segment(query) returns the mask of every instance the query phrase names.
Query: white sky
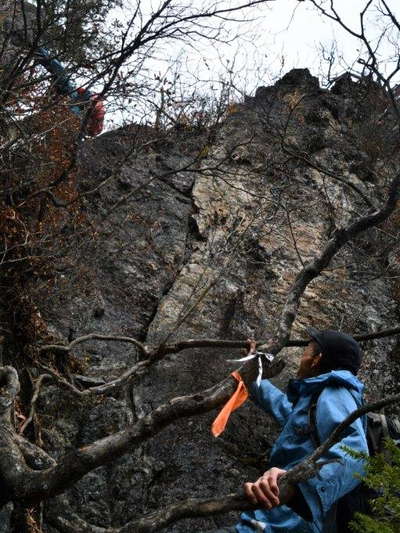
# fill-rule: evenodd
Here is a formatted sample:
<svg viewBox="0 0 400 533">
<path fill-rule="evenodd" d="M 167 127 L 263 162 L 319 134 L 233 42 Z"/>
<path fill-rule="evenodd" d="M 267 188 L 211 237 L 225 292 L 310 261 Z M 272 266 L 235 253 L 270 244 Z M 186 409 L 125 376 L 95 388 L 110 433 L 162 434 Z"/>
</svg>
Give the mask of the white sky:
<svg viewBox="0 0 400 533">
<path fill-rule="evenodd" d="M 234 73 L 232 80 L 237 89 L 252 95 L 259 85 L 270 85 L 278 78 L 293 68 L 307 68 L 323 82 L 322 72 L 326 73 L 327 65 L 321 58 L 321 44 L 329 51 L 333 40 L 337 42 L 335 74 L 340 74 L 351 67 L 359 68 L 356 62 L 360 49 L 360 44 L 357 39 L 349 35 L 334 22 L 320 15 L 308 1 L 288 0 L 274 0 L 259 7 L 244 11 L 241 18 L 254 19 L 244 23 L 232 22 L 224 25 L 234 33 L 242 33 L 240 38 L 228 44 L 207 42 L 196 43 L 196 50 L 174 43 L 169 46 L 164 45 L 162 50 L 152 62 L 150 71 L 172 79 L 173 74 L 171 66 L 179 56 L 181 78 L 190 84 L 196 79 L 202 81 L 209 92 L 211 83 L 216 94 L 220 89 L 219 79 L 228 77 L 227 71 L 231 68 Z M 335 8 L 346 23 L 358 31 L 360 27 L 359 14 L 366 4 L 366 0 L 334 0 Z M 377 13 L 372 9 L 367 26 L 371 41 L 375 42 L 380 34 L 380 29 L 375 20 Z M 397 40 L 391 48 L 388 43 L 383 45 L 381 57 L 385 65 L 387 57 L 397 55 Z M 400 18 L 400 0 L 386 0 L 394 13 Z M 159 4 L 159 0 L 144 0 L 149 10 Z M 192 6 L 197 7 L 203 0 L 185 0 Z M 126 17 L 129 10 L 125 9 L 117 15 L 122 20 Z M 129 6 L 130 0 L 125 0 L 125 6 Z M 326 0 L 324 5 L 329 6 L 330 1 Z"/>
<path fill-rule="evenodd" d="M 256 65 L 258 70 L 265 71 L 264 75 L 275 77 L 285 73 L 293 68 L 309 68 L 314 75 L 321 75 L 321 44 L 329 50 L 333 41 L 338 42 L 339 52 L 343 54 L 342 65 L 337 67 L 339 71 L 347 70 L 346 65 L 351 66 L 356 58 L 360 49 L 360 44 L 358 40 L 347 33 L 334 22 L 320 15 L 308 1 L 300 2 L 296 0 L 275 0 L 251 12 L 258 15 L 258 21 L 248 24 L 249 31 L 253 36 L 252 41 L 246 43 L 245 36 L 239 46 L 240 54 L 247 59 L 246 66 L 251 69 Z M 360 27 L 360 11 L 366 6 L 366 0 L 334 0 L 335 9 L 347 24 L 358 31 Z M 373 42 L 380 33 L 378 25 L 374 21 L 376 11 L 372 10 L 368 23 L 368 30 Z M 400 19 L 400 0 L 389 0 L 388 4 Z M 226 55 L 232 58 L 237 50 L 234 44 L 222 48 Z M 216 57 L 209 48 L 208 57 L 216 63 Z M 385 55 L 390 55 L 391 51 L 385 46 Z"/>
</svg>

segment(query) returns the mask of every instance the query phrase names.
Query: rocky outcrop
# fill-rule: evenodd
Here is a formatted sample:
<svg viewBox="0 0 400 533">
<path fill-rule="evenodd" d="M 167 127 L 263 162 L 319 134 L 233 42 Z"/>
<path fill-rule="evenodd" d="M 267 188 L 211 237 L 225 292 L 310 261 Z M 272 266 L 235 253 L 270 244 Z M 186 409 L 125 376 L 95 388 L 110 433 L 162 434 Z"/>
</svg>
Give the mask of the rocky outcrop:
<svg viewBox="0 0 400 533">
<path fill-rule="evenodd" d="M 314 256 L 336 229 L 382 202 L 388 177 L 398 168 L 397 143 L 390 116 L 380 122 L 380 96 L 375 96 L 376 107 L 369 107 L 373 88 L 364 83 L 343 82 L 332 91 L 323 90 L 307 70 L 292 71 L 273 87 L 261 88 L 218 125 L 211 135 L 203 131 L 185 130 L 160 134 L 150 128 L 132 127 L 108 133 L 86 143 L 80 162 L 79 181 L 84 203 L 82 230 L 65 226 L 65 244 L 55 255 L 56 280 L 50 293 L 32 279 L 31 287 L 42 316 L 54 336 L 63 341 L 92 332 L 123 333 L 151 345 L 187 338 L 244 339 L 249 337 L 264 338 L 274 332 L 290 284 L 303 264 Z M 121 526 L 131 518 L 188 496 L 213 496 L 236 490 L 244 480 L 254 478 L 267 464 L 267 452 L 277 432 L 273 422 L 249 403 L 235 413 L 225 433 L 217 440 L 210 435 L 210 424 L 216 413 L 178 422 L 124 458 L 91 472 L 66 494 L 67 505 L 82 518 L 97 526 Z M 114 396 L 80 403 L 54 385 L 43 388 L 38 407 L 44 448 L 55 456 L 116 431 L 168 399 L 206 388 L 228 375 L 236 366 L 226 361 L 239 355 L 226 350 L 194 349 L 167 356 L 141 378 Z M 326 327 L 357 333 L 389 327 L 399 321 L 398 288 L 394 280 L 399 266 L 395 228 L 389 222 L 344 247 L 324 273 L 307 287 L 291 337 L 303 337 L 305 326 Z M 120 343 L 92 341 L 73 352 L 81 373 L 97 382 L 115 377 L 140 358 L 136 349 Z M 395 389 L 398 369 L 393 338 L 366 343 L 362 377 L 366 380 L 368 397 L 375 398 Z M 235 515 L 179 522 L 166 529 L 172 533 L 203 530 L 235 521 Z M 286 349 L 287 368 L 276 380 L 281 387 L 294 373 L 300 349 Z"/>
</svg>

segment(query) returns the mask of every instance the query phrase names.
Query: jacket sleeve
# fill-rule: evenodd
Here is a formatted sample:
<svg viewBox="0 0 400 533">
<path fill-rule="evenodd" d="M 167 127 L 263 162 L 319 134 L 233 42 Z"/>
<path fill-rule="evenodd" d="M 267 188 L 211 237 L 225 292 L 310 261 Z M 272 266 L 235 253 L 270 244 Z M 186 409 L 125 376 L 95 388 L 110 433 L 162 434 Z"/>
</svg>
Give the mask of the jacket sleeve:
<svg viewBox="0 0 400 533">
<path fill-rule="evenodd" d="M 261 382 L 259 387 L 255 381 L 250 388 L 250 398 L 262 409 L 273 416 L 280 425 L 284 426 L 288 417 L 292 410 L 292 404 L 288 399 L 286 395 L 276 387 L 268 380 L 264 378 Z"/>
<path fill-rule="evenodd" d="M 298 485 L 315 521 L 321 522 L 324 516 L 332 505 L 335 502 L 358 485 L 360 481 L 358 476 L 364 474 L 364 461 L 353 457 L 342 448 L 345 446 L 359 452 L 369 453 L 362 419 L 358 418 L 343 433 L 342 440 L 329 449 L 321 459 L 334 461 L 322 467 L 318 476 Z M 323 390 L 318 400 L 316 412 L 316 422 L 318 433 L 321 443 L 327 438 L 339 423 L 358 407 L 357 403 L 349 391 L 343 387 L 328 387 Z"/>
</svg>

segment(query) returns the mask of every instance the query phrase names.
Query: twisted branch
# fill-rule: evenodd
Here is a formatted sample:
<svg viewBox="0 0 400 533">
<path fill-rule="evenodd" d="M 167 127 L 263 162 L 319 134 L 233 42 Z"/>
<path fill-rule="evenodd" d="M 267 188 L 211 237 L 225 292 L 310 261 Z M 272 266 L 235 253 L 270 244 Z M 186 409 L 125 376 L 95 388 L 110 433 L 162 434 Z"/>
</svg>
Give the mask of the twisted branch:
<svg viewBox="0 0 400 533">
<path fill-rule="evenodd" d="M 149 347 L 142 345 L 144 351 L 148 354 L 148 358 L 139 362 L 128 369 L 120 376 L 109 382 L 99 385 L 94 386 L 81 390 L 53 369 L 43 364 L 40 365 L 42 369 L 46 371 L 49 377 L 52 376 L 59 385 L 67 389 L 75 395 L 79 397 L 87 397 L 93 395 L 101 395 L 115 392 L 122 386 L 126 385 L 143 373 L 153 364 L 169 354 L 178 353 L 187 349 L 202 348 L 213 348 L 244 349 L 248 348 L 248 342 L 244 340 L 204 339 L 189 339 L 170 344 L 162 345 L 152 350 Z M 383 338 L 400 334 L 400 327 L 396 327 L 372 333 L 354 335 L 354 339 L 360 342 L 364 342 L 376 339 Z M 68 345 L 46 345 L 41 348 L 44 352 L 53 350 L 59 353 L 68 353 L 74 347 L 73 342 Z M 310 340 L 294 339 L 287 341 L 284 347 L 302 347 L 308 344 Z M 109 336 L 102 336 L 99 334 L 91 334 L 84 337 L 81 337 L 72 342 L 87 340 L 94 338 L 100 340 L 110 340 Z M 267 342 L 271 342 L 271 339 L 267 340 L 258 340 L 256 343 L 257 347 L 264 346 Z M 125 338 L 120 336 L 113 336 L 112 340 Z M 23 424 L 23 432 L 30 420 Z M 134 339 L 129 338 L 129 342 Z"/>
<path fill-rule="evenodd" d="M 151 533 L 159 530 L 180 519 L 201 517 L 224 513 L 230 511 L 240 511 L 253 510 L 259 508 L 259 504 L 253 504 L 246 497 L 242 491 L 235 494 L 229 494 L 216 498 L 203 499 L 197 498 L 192 498 L 167 506 L 162 509 L 153 512 L 137 520 L 131 521 L 120 528 L 98 528 L 88 524 L 73 514 L 70 521 L 60 517 L 54 522 L 59 525 L 62 532 L 71 533 L 78 530 L 84 533 Z M 334 444 L 338 442 L 345 428 L 361 416 L 371 411 L 375 411 L 393 403 L 400 402 L 400 393 L 376 402 L 367 404 L 354 411 L 342 421 L 325 441 L 306 459 L 288 471 L 278 482 L 280 497 L 284 502 L 287 498 L 290 487 L 311 478 L 315 477 L 320 469 L 324 466 L 325 462 L 319 460 Z"/>
<path fill-rule="evenodd" d="M 319 254 L 312 260 L 308 262 L 305 266 L 297 275 L 287 296 L 285 304 L 282 311 L 276 341 L 270 344 L 267 348 L 273 353 L 277 353 L 287 344 L 293 323 L 297 315 L 301 297 L 309 284 L 313 280 L 328 266 L 331 260 L 342 247 L 355 237 L 364 231 L 385 221 L 393 212 L 399 199 L 400 179 L 400 173 L 393 178 L 389 188 L 389 193 L 385 204 L 381 209 L 370 214 L 360 217 L 348 226 L 337 230 Z"/>
<path fill-rule="evenodd" d="M 207 412 L 228 400 L 236 386 L 233 378 L 228 378 L 219 384 L 207 390 L 187 396 L 177 397 L 162 405 L 134 424 L 121 431 L 99 440 L 89 445 L 69 453 L 60 459 L 57 465 L 40 472 L 33 471 L 26 466 L 24 459 L 15 441 L 13 431 L 7 432 L 7 441 L 0 448 L 0 471 L 4 484 L 8 487 L 8 491 L 3 495 L 3 502 L 13 500 L 23 500 L 27 503 L 34 503 L 62 492 L 86 474 L 98 466 L 103 465 L 121 456 L 155 435 L 168 425 L 181 418 Z M 0 377 L 2 372 L 15 377 L 18 384 L 18 377 L 14 369 L 9 370 L 10 366 L 5 369 L 0 368 Z"/>
<path fill-rule="evenodd" d="M 78 344 L 92 340 L 113 341 L 124 342 L 134 344 L 140 351 L 144 355 L 148 355 L 147 351 L 145 346 L 137 340 L 131 337 L 116 335 L 106 335 L 95 333 L 89 334 L 75 339 L 67 345 L 61 345 L 57 344 L 51 345 L 44 345 L 39 348 L 39 353 L 45 353 L 51 351 L 57 354 L 67 354 Z"/>
<path fill-rule="evenodd" d="M 37 400 L 38 400 L 41 386 L 44 380 L 52 377 L 48 374 L 42 374 L 37 380 L 34 388 L 34 392 L 31 401 L 30 410 L 28 418 L 24 422 L 19 430 L 19 434 L 22 436 L 27 426 L 32 422 L 35 412 Z"/>
</svg>

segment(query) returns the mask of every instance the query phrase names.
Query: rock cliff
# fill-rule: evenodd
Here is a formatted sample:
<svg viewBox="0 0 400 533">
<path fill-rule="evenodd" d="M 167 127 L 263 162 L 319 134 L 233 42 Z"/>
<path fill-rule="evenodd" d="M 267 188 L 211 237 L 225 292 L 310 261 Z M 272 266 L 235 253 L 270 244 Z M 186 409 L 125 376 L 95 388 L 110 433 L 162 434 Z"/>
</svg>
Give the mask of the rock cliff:
<svg viewBox="0 0 400 533">
<path fill-rule="evenodd" d="M 398 131 L 380 89 L 367 80 L 356 83 L 345 77 L 330 90 L 323 90 L 307 70 L 293 70 L 271 87 L 260 87 L 254 96 L 235 106 L 212 130 L 184 128 L 163 133 L 141 126 L 125 127 L 86 142 L 80 159 L 78 182 L 83 205 L 81 228 L 65 223 L 52 259 L 55 275 L 51 290 L 34 277 L 28 283 L 42 318 L 53 337 L 64 343 L 91 332 L 126 335 L 152 346 L 190 338 L 230 339 L 265 338 L 274 333 L 285 298 L 298 270 L 317 253 L 333 233 L 360 214 L 377 208 L 383 201 L 390 176 L 398 169 Z M 248 403 L 233 415 L 226 432 L 216 440 L 210 435 L 210 426 L 216 412 L 179 421 L 124 457 L 91 472 L 66 493 L 63 504 L 92 525 L 115 528 L 163 505 L 191 496 L 206 497 L 235 491 L 245 480 L 255 478 L 267 463 L 267 455 L 277 429 L 272 420 Z M 42 388 L 36 411 L 43 446 L 53 457 L 118 430 L 171 398 L 208 388 L 228 375 L 236 366 L 226 360 L 240 356 L 238 350 L 199 348 L 169 355 L 118 393 L 81 401 L 51 382 Z M 363 234 L 341 249 L 328 268 L 307 287 L 292 332 L 292 338 L 304 338 L 306 326 L 339 329 L 353 334 L 388 328 L 399 322 L 399 288 L 400 250 L 397 238 L 398 210 L 388 222 Z M 70 355 L 76 366 L 74 382 L 81 386 L 108 381 L 141 359 L 135 346 L 117 342 L 92 341 L 78 345 Z M 365 343 L 361 378 L 365 380 L 368 398 L 376 398 L 395 390 L 399 374 L 400 346 L 395 336 Z M 236 522 L 236 513 L 224 516 L 180 521 L 165 529 L 172 533 L 206 530 Z M 286 369 L 274 380 L 281 387 L 294 375 L 301 348 L 285 349 Z M 44 531 L 57 531 L 46 522 L 46 510 L 60 501 L 45 504 Z M 4 356 L 13 361 L 15 348 L 9 344 Z M 0 531 L 8 532 L 6 516 Z"/>
</svg>

